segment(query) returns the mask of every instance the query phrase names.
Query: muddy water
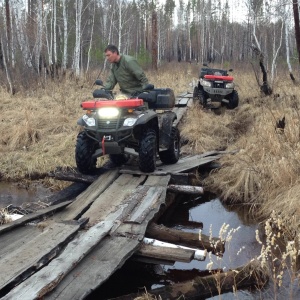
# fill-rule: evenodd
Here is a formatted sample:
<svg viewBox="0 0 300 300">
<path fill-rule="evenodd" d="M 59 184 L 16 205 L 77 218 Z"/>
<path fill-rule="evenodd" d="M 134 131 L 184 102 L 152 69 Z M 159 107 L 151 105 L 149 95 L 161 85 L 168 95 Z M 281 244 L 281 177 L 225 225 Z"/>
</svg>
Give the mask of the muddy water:
<svg viewBox="0 0 300 300">
<path fill-rule="evenodd" d="M 40 201 L 42 201 L 52 194 L 49 190 L 39 185 L 27 187 L 21 187 L 16 183 L 9 183 L 0 181 L 0 208 L 4 208 L 10 205 L 19 207 L 23 206 L 23 208 L 27 204 L 34 203 Z"/>
</svg>

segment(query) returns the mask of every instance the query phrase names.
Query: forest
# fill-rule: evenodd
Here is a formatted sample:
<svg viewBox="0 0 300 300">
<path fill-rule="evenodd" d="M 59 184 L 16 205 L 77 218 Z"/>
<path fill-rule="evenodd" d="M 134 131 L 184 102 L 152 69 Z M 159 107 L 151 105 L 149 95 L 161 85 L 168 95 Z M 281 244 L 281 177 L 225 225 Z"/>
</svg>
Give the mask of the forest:
<svg viewBox="0 0 300 300">
<path fill-rule="evenodd" d="M 100 72 L 108 67 L 103 52 L 107 44 L 115 44 L 122 53 L 135 56 L 144 68 L 151 68 L 155 70 L 162 64 L 174 62 L 219 63 L 224 67 L 237 66 L 255 59 L 258 51 L 264 58 L 264 63 L 269 71 L 271 84 L 275 78 L 277 69 L 280 64 L 292 75 L 299 62 L 300 37 L 298 1 L 234 0 L 167 0 L 163 1 L 153 0 L 44 0 L 40 1 L 26 0 L 2 0 L 0 4 L 0 81 L 2 86 L 6 86 L 13 95 L 20 85 L 28 88 L 33 80 L 52 78 L 69 71 L 78 78 L 87 74 L 92 69 Z M 243 16 L 239 15 L 241 11 L 245 12 Z"/>
</svg>

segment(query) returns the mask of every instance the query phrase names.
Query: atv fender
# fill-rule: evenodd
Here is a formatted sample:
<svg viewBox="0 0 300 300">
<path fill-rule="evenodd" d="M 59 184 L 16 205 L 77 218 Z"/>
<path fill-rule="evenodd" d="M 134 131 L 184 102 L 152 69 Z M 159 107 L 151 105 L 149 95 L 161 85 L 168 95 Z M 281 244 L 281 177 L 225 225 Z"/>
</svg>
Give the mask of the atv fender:
<svg viewBox="0 0 300 300">
<path fill-rule="evenodd" d="M 171 133 L 173 125 L 174 120 L 178 118 L 177 117 L 176 113 L 170 111 L 160 115 L 159 120 L 159 146 L 160 150 L 163 150 L 168 149 L 171 141 Z"/>
<path fill-rule="evenodd" d="M 77 124 L 78 125 L 83 126 L 87 125 L 86 124 L 83 119 L 82 117 L 78 119 Z"/>
<path fill-rule="evenodd" d="M 157 134 L 158 136 L 158 119 L 157 115 L 154 111 L 150 110 L 148 110 L 139 118 L 134 126 L 134 128 L 133 133 L 136 139 L 140 139 L 140 138 L 145 131 L 149 128 L 152 128 Z"/>
</svg>

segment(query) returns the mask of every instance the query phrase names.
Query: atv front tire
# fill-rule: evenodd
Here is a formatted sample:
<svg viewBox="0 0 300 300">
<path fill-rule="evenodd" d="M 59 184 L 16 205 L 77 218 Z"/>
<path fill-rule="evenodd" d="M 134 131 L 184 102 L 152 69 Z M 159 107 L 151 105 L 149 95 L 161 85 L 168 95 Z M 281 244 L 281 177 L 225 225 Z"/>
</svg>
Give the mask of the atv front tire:
<svg viewBox="0 0 300 300">
<path fill-rule="evenodd" d="M 77 167 L 80 172 L 84 174 L 89 174 L 96 170 L 96 158 L 93 158 L 93 155 L 96 149 L 96 145 L 94 141 L 90 138 L 87 136 L 86 132 L 83 131 L 78 134 L 76 143 L 75 154 L 75 158 Z"/>
<path fill-rule="evenodd" d="M 195 86 L 193 92 L 193 100 L 195 101 L 199 100 L 199 90 L 198 86 Z"/>
<path fill-rule="evenodd" d="M 203 107 L 204 108 L 208 107 L 207 106 L 207 97 L 205 91 L 202 89 L 200 89 L 198 93 L 199 101 L 200 103 Z"/>
<path fill-rule="evenodd" d="M 148 173 L 153 172 L 156 168 L 156 143 L 157 141 L 156 134 L 155 130 L 151 129 L 148 129 L 143 135 L 140 141 L 139 156 L 139 167 L 142 172 L 144 172 Z"/>
<path fill-rule="evenodd" d="M 179 161 L 180 151 L 180 136 L 178 128 L 174 127 L 172 127 L 170 139 L 170 144 L 168 149 L 160 152 L 159 153 L 160 160 L 165 164 L 172 164 L 177 163 L 178 159 Z"/>
<path fill-rule="evenodd" d="M 230 96 L 228 105 L 227 103 L 227 108 L 229 109 L 233 109 L 237 107 L 239 103 L 239 99 L 238 92 L 235 90 L 234 89 L 231 95 Z"/>
</svg>

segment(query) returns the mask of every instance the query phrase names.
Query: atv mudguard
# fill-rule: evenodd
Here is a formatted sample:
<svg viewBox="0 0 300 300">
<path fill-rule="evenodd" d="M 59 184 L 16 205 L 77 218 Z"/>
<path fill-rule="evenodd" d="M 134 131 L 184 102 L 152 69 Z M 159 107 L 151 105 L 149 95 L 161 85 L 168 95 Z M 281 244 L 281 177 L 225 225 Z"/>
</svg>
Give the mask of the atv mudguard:
<svg viewBox="0 0 300 300">
<path fill-rule="evenodd" d="M 177 117 L 176 113 L 172 112 L 173 111 L 169 111 L 159 115 L 159 146 L 160 150 L 164 150 L 169 148 L 170 143 L 171 139 L 171 133 L 173 125 L 174 120 L 178 118 Z"/>
<path fill-rule="evenodd" d="M 158 118 L 156 113 L 152 110 L 148 110 L 144 112 L 140 118 L 139 118 L 134 126 L 133 133 L 136 139 L 140 139 L 143 133 L 145 133 L 146 129 L 150 128 L 156 130 L 154 131 L 158 133 Z"/>
</svg>

